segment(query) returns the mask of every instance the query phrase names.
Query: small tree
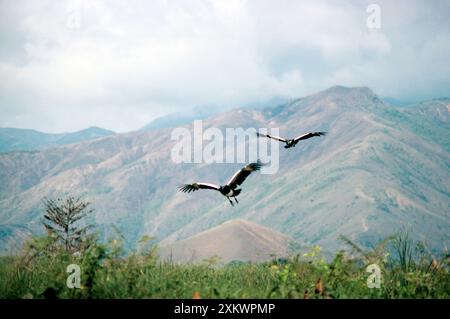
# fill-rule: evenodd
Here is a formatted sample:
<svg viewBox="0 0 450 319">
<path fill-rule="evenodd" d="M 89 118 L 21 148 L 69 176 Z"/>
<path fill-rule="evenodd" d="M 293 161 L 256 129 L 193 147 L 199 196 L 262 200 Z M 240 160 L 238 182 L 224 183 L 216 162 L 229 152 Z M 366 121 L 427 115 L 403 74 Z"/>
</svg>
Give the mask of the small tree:
<svg viewBox="0 0 450 319">
<path fill-rule="evenodd" d="M 78 222 L 94 211 L 89 208 L 90 203 L 84 201 L 79 197 L 69 197 L 65 199 L 58 198 L 57 200 L 49 199 L 44 199 L 46 210 L 43 223 L 49 234 L 56 237 L 56 241 L 60 243 L 66 251 L 72 253 L 82 250 L 83 244 L 87 238 L 88 232 L 92 225 L 81 226 Z"/>
</svg>

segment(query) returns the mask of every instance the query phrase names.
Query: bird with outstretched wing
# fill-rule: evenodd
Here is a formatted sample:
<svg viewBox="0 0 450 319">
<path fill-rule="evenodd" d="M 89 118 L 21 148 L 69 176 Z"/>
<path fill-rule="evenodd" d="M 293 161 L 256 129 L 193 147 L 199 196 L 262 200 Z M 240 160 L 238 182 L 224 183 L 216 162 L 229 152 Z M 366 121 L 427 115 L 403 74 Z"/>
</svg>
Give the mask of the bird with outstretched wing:
<svg viewBox="0 0 450 319">
<path fill-rule="evenodd" d="M 295 147 L 298 142 L 302 140 L 305 140 L 310 138 L 319 136 L 323 136 L 327 134 L 327 132 L 311 132 L 304 134 L 300 135 L 293 139 L 288 139 L 277 136 L 266 134 L 264 134 L 257 132 L 257 136 L 260 137 L 264 137 L 272 139 L 277 140 L 286 144 L 284 147 L 287 148 Z"/>
<path fill-rule="evenodd" d="M 212 183 L 196 182 L 189 184 L 184 184 L 179 187 L 179 191 L 183 192 L 188 193 L 202 189 L 207 189 L 219 191 L 223 196 L 227 197 L 231 205 L 234 206 L 234 204 L 230 198 L 234 198 L 237 204 L 238 203 L 237 196 L 241 193 L 242 189 L 238 189 L 238 186 L 240 186 L 252 172 L 259 171 L 263 164 L 258 160 L 257 162 L 249 164 L 244 167 L 236 172 L 229 180 L 225 185 L 220 186 Z"/>
</svg>

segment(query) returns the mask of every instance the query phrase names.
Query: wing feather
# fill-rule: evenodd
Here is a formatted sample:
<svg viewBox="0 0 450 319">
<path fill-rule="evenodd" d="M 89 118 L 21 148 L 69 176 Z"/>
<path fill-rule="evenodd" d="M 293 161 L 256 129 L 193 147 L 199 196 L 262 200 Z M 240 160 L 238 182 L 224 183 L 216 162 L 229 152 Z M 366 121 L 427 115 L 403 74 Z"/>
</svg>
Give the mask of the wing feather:
<svg viewBox="0 0 450 319">
<path fill-rule="evenodd" d="M 230 179 L 227 183 L 228 186 L 233 189 L 242 184 L 245 180 L 252 172 L 260 170 L 260 169 L 264 164 L 259 161 L 259 160 L 255 163 L 253 163 L 249 164 L 235 173 Z"/>
<path fill-rule="evenodd" d="M 199 183 L 186 184 L 182 185 L 177 189 L 182 192 L 188 193 L 196 191 L 200 189 L 207 189 L 218 190 L 221 188 L 217 185 L 209 183 L 207 183 L 197 182 Z"/>
<path fill-rule="evenodd" d="M 283 142 L 287 142 L 287 140 L 281 137 L 276 136 L 267 134 L 264 134 L 257 132 L 257 136 L 260 137 L 265 137 L 277 140 Z"/>
<path fill-rule="evenodd" d="M 319 136 L 323 136 L 327 134 L 327 132 L 308 132 L 310 133 L 303 134 L 299 136 L 294 139 L 294 142 L 297 142 L 301 140 L 305 140 L 314 137 Z"/>
</svg>

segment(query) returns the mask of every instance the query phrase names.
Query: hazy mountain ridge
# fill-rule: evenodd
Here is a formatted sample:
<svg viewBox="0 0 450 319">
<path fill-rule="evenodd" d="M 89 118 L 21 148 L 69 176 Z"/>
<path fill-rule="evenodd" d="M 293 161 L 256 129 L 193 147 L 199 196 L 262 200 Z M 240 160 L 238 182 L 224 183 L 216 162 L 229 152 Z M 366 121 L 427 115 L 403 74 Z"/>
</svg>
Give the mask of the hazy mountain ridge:
<svg viewBox="0 0 450 319">
<path fill-rule="evenodd" d="M 158 129 L 179 127 L 188 125 L 195 120 L 201 120 L 221 114 L 219 113 L 229 112 L 235 108 L 231 107 L 218 107 L 211 106 L 207 107 L 197 107 L 190 111 L 188 111 L 173 113 L 156 118 L 141 128 L 140 131 L 149 131 Z M 277 106 L 280 105 L 285 104 L 289 99 L 279 96 L 266 100 L 260 101 L 242 106 L 240 109 L 259 109 Z"/>
<path fill-rule="evenodd" d="M 59 134 L 44 133 L 34 130 L 28 129 L 6 128 L 0 128 L 0 153 L 15 151 L 31 151 L 40 150 L 62 145 L 71 144 L 94 139 L 109 136 L 115 134 L 113 131 L 108 130 L 97 127 L 91 127 L 80 131 L 69 133 L 57 133 Z"/>
<path fill-rule="evenodd" d="M 403 225 L 413 228 L 415 237 L 427 239 L 432 247 L 438 248 L 449 242 L 449 179 L 448 128 L 428 126 L 432 133 L 430 138 L 424 130 L 417 132 L 417 114 L 412 117 L 403 115 L 405 111 L 385 104 L 367 88 L 334 87 L 317 94 L 294 100 L 282 106 L 259 110 L 239 109 L 214 116 L 204 121 L 204 127 L 279 127 L 281 135 L 289 137 L 311 130 L 330 131 L 326 137 L 309 140 L 288 151 L 280 146 L 280 170 L 276 175 L 252 175 L 244 185 L 239 205 L 233 209 L 218 193 L 206 191 L 187 195 L 176 192 L 180 183 L 201 180 L 223 183 L 241 164 L 173 164 L 170 159 L 170 151 L 175 142 L 170 140 L 171 129 L 122 134 L 40 152 L 0 154 L 0 224 L 28 225 L 32 230 L 41 229 L 36 223 L 42 214 L 42 196 L 55 196 L 65 191 L 86 194 L 96 209 L 95 221 L 107 234 L 113 222 L 124 232 L 129 247 L 143 234 L 155 236 L 166 244 L 194 235 L 230 219 L 244 218 L 272 228 L 308 244 L 321 244 L 329 251 L 339 246 L 338 235 L 344 234 L 366 245 L 397 230 Z"/>
</svg>

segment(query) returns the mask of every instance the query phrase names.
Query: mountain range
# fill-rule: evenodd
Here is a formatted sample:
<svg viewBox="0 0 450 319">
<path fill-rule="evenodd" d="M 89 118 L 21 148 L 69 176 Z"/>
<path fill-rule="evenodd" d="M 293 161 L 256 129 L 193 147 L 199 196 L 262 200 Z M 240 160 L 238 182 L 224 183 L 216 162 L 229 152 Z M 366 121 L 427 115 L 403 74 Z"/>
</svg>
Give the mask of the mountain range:
<svg viewBox="0 0 450 319">
<path fill-rule="evenodd" d="M 115 134 L 113 131 L 108 130 L 97 127 L 90 127 L 80 131 L 69 133 L 59 133 L 57 134 L 45 133 L 29 129 L 7 128 L 0 128 L 0 153 L 3 153 L 13 151 L 29 151 L 40 150 L 62 145 L 71 144 L 94 139 L 97 138 L 108 136 Z"/>
<path fill-rule="evenodd" d="M 70 194 L 83 196 L 92 203 L 95 213 L 90 220 L 105 237 L 112 235 L 114 226 L 124 235 L 127 248 L 133 248 L 142 235 L 154 236 L 163 247 L 196 235 L 229 220 L 244 219 L 267 227 L 308 245 L 322 245 L 328 252 L 340 248 L 339 235 L 344 235 L 364 246 L 369 246 L 404 227 L 408 228 L 416 239 L 424 240 L 432 250 L 441 250 L 450 244 L 450 128 L 449 120 L 450 100 L 440 99 L 404 106 L 389 105 L 366 87 L 351 88 L 336 86 L 324 91 L 272 107 L 254 109 L 242 108 L 213 115 L 203 120 L 203 128 L 279 128 L 281 136 L 293 137 L 309 131 L 328 131 L 327 137 L 307 140 L 288 150 L 280 146 L 280 170 L 274 175 L 252 174 L 244 184 L 239 205 L 232 207 L 219 193 L 207 191 L 186 194 L 176 191 L 180 184 L 199 180 L 221 183 L 244 164 L 199 163 L 195 164 L 176 164 L 171 159 L 171 150 L 175 143 L 171 138 L 172 129 L 166 125 L 162 128 L 119 134 L 33 152 L 11 152 L 0 155 L 0 243 L 4 249 L 25 233 L 40 233 L 43 211 L 42 198 Z M 193 130 L 189 123 L 185 128 Z"/>
</svg>

